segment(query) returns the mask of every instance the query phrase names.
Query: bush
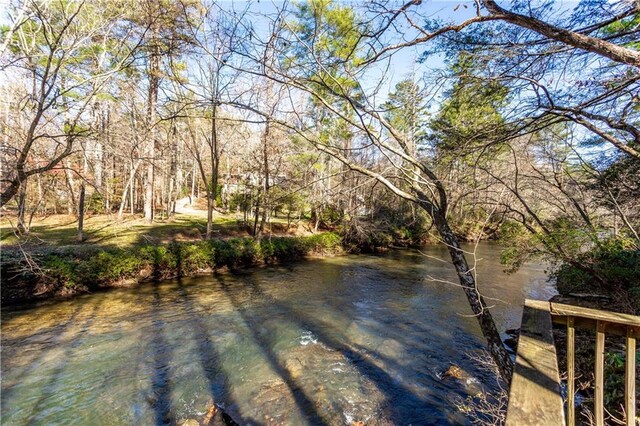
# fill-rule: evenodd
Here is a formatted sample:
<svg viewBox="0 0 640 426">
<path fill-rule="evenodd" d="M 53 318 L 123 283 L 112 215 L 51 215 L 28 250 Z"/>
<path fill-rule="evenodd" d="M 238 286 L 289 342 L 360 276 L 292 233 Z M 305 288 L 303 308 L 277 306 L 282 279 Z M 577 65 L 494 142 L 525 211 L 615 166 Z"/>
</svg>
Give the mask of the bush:
<svg viewBox="0 0 640 426">
<path fill-rule="evenodd" d="M 182 272 L 186 274 L 193 273 L 209 269 L 213 269 L 215 265 L 215 247 L 209 240 L 204 242 L 201 242 L 186 244 L 178 246 L 181 250 Z"/>
<path fill-rule="evenodd" d="M 573 265 L 565 264 L 560 265 L 554 273 L 556 279 L 558 291 L 563 295 L 580 292 L 598 292 L 611 296 L 624 305 L 629 306 L 634 313 L 640 313 L 640 251 L 624 240 L 618 239 L 610 239 L 599 244 L 593 249 L 582 254 L 576 259 L 578 263 L 585 265 L 595 271 L 597 275 L 606 279 L 604 284 L 594 280 L 592 274 Z"/>
<path fill-rule="evenodd" d="M 317 234 L 306 238 L 306 244 L 308 251 L 319 253 L 323 253 L 327 251 L 332 251 L 341 246 L 342 242 L 342 238 L 338 235 L 334 233 L 325 233 L 321 234 Z"/>
<path fill-rule="evenodd" d="M 177 273 L 181 262 L 179 258 L 180 254 L 180 249 L 175 245 L 179 243 L 172 243 L 167 246 L 144 246 L 137 251 L 141 261 L 144 266 L 151 266 L 153 277 L 157 279 L 168 277 Z"/>
<path fill-rule="evenodd" d="M 47 256 L 44 260 L 42 268 L 48 279 L 59 285 L 62 285 L 66 287 L 73 288 L 78 285 L 78 281 L 76 271 L 76 263 L 73 259 L 65 257 L 60 257 L 52 254 Z"/>
<path fill-rule="evenodd" d="M 135 252 L 119 250 L 115 251 L 102 251 L 86 260 L 79 262 L 76 273 L 79 280 L 88 283 L 102 284 L 117 281 L 121 279 L 135 277 L 138 273 L 142 262 Z"/>
<path fill-rule="evenodd" d="M 310 253 L 322 253 L 339 250 L 342 239 L 336 234 L 329 233 L 305 237 L 277 237 L 258 240 L 250 238 L 233 238 L 226 240 L 214 240 L 194 242 L 175 242 L 159 246 L 141 246 L 130 249 L 102 249 L 98 247 L 64 248 L 43 252 L 32 256 L 40 266 L 41 272 L 29 267 L 23 255 L 4 252 L 2 256 L 2 275 L 14 284 L 19 282 L 35 288 L 39 284 L 43 284 L 52 292 L 63 287 L 70 289 L 95 289 L 101 286 L 107 286 L 123 279 L 131 279 L 140 276 L 143 271 L 150 270 L 152 278 L 159 279 L 192 274 L 206 270 L 224 267 L 235 268 L 242 266 L 252 266 L 262 262 L 269 263 L 297 260 Z"/>
</svg>

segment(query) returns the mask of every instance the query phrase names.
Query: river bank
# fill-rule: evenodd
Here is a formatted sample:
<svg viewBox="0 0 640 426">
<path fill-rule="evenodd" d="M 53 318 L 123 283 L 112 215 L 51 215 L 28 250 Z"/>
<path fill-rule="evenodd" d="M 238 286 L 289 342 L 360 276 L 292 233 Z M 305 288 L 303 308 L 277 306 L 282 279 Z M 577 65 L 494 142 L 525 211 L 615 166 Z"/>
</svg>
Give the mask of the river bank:
<svg viewBox="0 0 640 426">
<path fill-rule="evenodd" d="M 251 237 L 218 239 L 203 241 L 173 241 L 167 244 L 151 245 L 141 245 L 125 248 L 106 248 L 98 246 L 77 246 L 35 249 L 27 253 L 18 249 L 2 249 L 1 270 L 3 284 L 0 289 L 2 307 L 60 297 L 69 297 L 79 294 L 120 287 L 128 287 L 153 280 L 160 280 L 206 273 L 233 270 L 262 265 L 284 263 L 298 260 L 311 256 L 325 256 L 343 253 L 342 238 L 337 234 L 329 232 L 306 236 L 294 237 L 290 236 L 266 237 L 255 239 Z"/>
</svg>

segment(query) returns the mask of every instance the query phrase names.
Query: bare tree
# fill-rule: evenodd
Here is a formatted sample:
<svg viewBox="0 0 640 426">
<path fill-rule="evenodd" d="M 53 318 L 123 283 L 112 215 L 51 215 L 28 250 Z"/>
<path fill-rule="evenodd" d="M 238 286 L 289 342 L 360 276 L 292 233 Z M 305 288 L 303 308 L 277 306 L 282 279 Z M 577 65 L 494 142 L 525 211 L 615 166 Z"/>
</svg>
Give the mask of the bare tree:
<svg viewBox="0 0 640 426">
<path fill-rule="evenodd" d="M 16 20 L 9 34 L 12 38 L 6 40 L 10 53 L 2 66 L 2 71 L 8 76 L 16 74 L 30 78 L 30 91 L 15 107 L 26 119 L 25 127 L 19 132 L 21 140 L 12 140 L 2 146 L 5 161 L 15 166 L 2 177 L 2 192 L 0 196 L 0 206 L 7 204 L 18 192 L 29 177 L 52 170 L 73 152 L 76 140 L 92 135 L 92 127 L 85 121 L 84 114 L 92 104 L 94 97 L 113 75 L 129 63 L 135 43 L 130 47 L 126 28 L 117 28 L 118 11 L 108 17 L 95 15 L 96 9 L 84 3 L 79 3 L 53 11 L 58 6 L 41 1 L 27 0 L 22 6 L 28 19 Z M 92 45 L 94 37 L 102 38 L 117 30 L 124 39 L 110 49 L 110 66 L 105 70 L 97 70 L 87 67 L 86 48 Z M 36 151 L 42 155 L 35 158 Z"/>
<path fill-rule="evenodd" d="M 281 20 L 273 23 L 271 34 L 277 34 L 277 43 L 270 39 L 264 43 L 265 50 L 272 44 L 283 50 L 279 54 L 283 56 L 289 51 L 287 46 L 298 45 L 304 50 L 306 59 L 293 64 L 269 64 L 262 60 L 262 55 L 252 57 L 261 66 L 250 68 L 245 71 L 261 75 L 288 89 L 310 97 L 336 120 L 343 120 L 353 131 L 358 133 L 359 144 L 350 149 L 346 149 L 335 141 L 318 139 L 312 123 L 300 115 L 296 121 L 288 121 L 273 116 L 270 112 L 254 108 L 256 113 L 293 131 L 317 149 L 338 160 L 348 168 L 380 183 L 395 195 L 420 207 L 431 217 L 441 239 L 448 249 L 462 288 L 477 319 L 493 356 L 505 381 L 510 382 L 512 371 L 512 362 L 504 346 L 486 303 L 476 285 L 474 274 L 468 263 L 458 240 L 446 218 L 448 199 L 444 185 L 427 163 L 413 152 L 404 132 L 399 131 L 388 122 L 373 101 L 374 96 L 370 96 L 359 83 L 358 75 L 348 69 L 340 68 L 341 75 L 325 72 L 323 63 L 313 47 L 306 45 L 311 40 L 300 40 Z M 378 158 L 386 158 L 386 167 L 376 169 L 362 160 L 369 157 L 358 153 L 374 149 Z M 252 58 L 251 53 L 245 53 L 246 58 Z"/>
<path fill-rule="evenodd" d="M 207 195 L 207 238 L 211 238 L 213 231 L 213 212 L 216 207 L 216 201 L 219 195 L 221 158 L 224 145 L 219 136 L 219 121 L 224 113 L 220 106 L 228 99 L 239 95 L 232 93 L 232 87 L 236 89 L 238 73 L 229 66 L 234 60 L 233 52 L 240 48 L 244 39 L 241 33 L 243 29 L 236 20 L 229 20 L 217 5 L 211 4 L 206 8 L 197 24 L 191 27 L 191 36 L 197 46 L 196 54 L 198 58 L 196 70 L 187 72 L 185 81 L 178 81 L 175 91 L 191 113 L 199 109 L 211 125 L 205 137 L 209 152 L 210 168 L 209 173 L 205 173 L 202 156 L 198 150 L 195 158 L 198 163 Z"/>
</svg>

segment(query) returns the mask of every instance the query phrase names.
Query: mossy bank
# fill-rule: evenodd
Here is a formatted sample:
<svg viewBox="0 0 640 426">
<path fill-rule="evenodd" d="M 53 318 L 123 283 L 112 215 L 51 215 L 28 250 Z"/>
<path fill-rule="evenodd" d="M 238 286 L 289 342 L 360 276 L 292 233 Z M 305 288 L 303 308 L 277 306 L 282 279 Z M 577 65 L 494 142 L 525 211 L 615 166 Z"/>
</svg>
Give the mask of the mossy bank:
<svg viewBox="0 0 640 426">
<path fill-rule="evenodd" d="M 142 245 L 124 249 L 93 246 L 34 250 L 27 255 L 18 250 L 3 250 L 1 262 L 2 275 L 1 298 L 3 306 L 56 297 L 66 296 L 108 288 L 134 284 L 145 281 L 165 279 L 219 270 L 232 270 L 259 265 L 289 262 L 316 255 L 338 254 L 343 252 L 342 238 L 333 232 L 301 237 L 266 237 L 261 239 L 245 238 L 214 239 L 205 241 L 173 242 L 163 245 Z"/>
</svg>

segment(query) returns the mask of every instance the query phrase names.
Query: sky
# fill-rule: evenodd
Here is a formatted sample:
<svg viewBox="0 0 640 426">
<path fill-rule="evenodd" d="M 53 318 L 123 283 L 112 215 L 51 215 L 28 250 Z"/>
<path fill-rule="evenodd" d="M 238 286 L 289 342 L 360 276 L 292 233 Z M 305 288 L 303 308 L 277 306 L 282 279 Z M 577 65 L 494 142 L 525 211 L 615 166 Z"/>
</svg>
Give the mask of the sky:
<svg viewBox="0 0 640 426">
<path fill-rule="evenodd" d="M 374 67 L 361 79 L 366 91 L 371 91 L 380 84 L 379 96 L 377 95 L 376 103 L 384 102 L 386 96 L 400 80 L 413 77 L 419 80 L 426 69 L 441 69 L 446 68 L 442 56 L 433 56 L 423 63 L 416 63 L 424 51 L 425 46 L 419 46 L 400 49 L 395 52 L 390 59 L 388 68 L 386 62 Z M 423 1 L 421 5 L 413 7 L 423 18 L 437 19 L 447 22 L 461 22 L 471 17 L 476 13 L 473 1 L 467 0 L 441 0 L 437 1 Z M 235 1 L 227 0 L 215 2 L 222 8 L 228 10 L 234 9 L 240 11 L 244 9 L 250 4 L 250 19 L 257 32 L 266 31 L 269 20 L 261 16 L 272 15 L 286 3 L 284 1 L 274 0 Z M 416 35 L 417 31 L 405 24 L 392 42 L 400 42 L 402 38 L 411 39 Z M 11 21 L 8 16 L 10 0 L 0 0 L 0 24 L 7 24 Z M 563 8 L 574 7 L 577 1 L 556 1 L 556 7 Z M 340 1 L 340 3 L 357 7 L 366 4 L 364 0 L 358 1 Z M 393 0 L 390 6 L 400 6 L 407 0 Z M 507 1 L 503 0 L 499 3 L 507 5 Z M 289 6 L 293 3 L 288 1 Z"/>
<path fill-rule="evenodd" d="M 393 53 L 388 66 L 386 62 L 374 67 L 360 80 L 366 91 L 371 91 L 379 85 L 379 90 L 375 100 L 377 104 L 384 102 L 388 94 L 399 81 L 415 76 L 418 80 L 427 68 L 444 68 L 443 57 L 432 57 L 423 64 L 417 63 L 425 47 L 418 46 L 401 49 Z M 448 21 L 460 22 L 473 16 L 475 12 L 473 1 L 447 0 L 445 1 L 424 1 L 418 8 L 423 17 Z M 254 27 L 257 33 L 267 30 L 268 20 L 264 18 L 260 19 L 260 15 L 272 15 L 284 5 L 285 1 L 265 0 L 255 0 L 250 2 L 244 1 L 228 1 L 216 2 L 223 8 L 229 10 L 244 10 L 249 2 Z M 417 34 L 416 30 L 404 24 L 402 31 L 393 42 L 396 43 L 402 41 L 402 37 L 409 39 Z M 340 3 L 356 7 L 364 5 L 365 1 L 341 1 Z M 404 4 L 405 0 L 392 2 L 392 6 L 400 6 Z M 292 1 L 287 2 L 290 6 Z"/>
</svg>

